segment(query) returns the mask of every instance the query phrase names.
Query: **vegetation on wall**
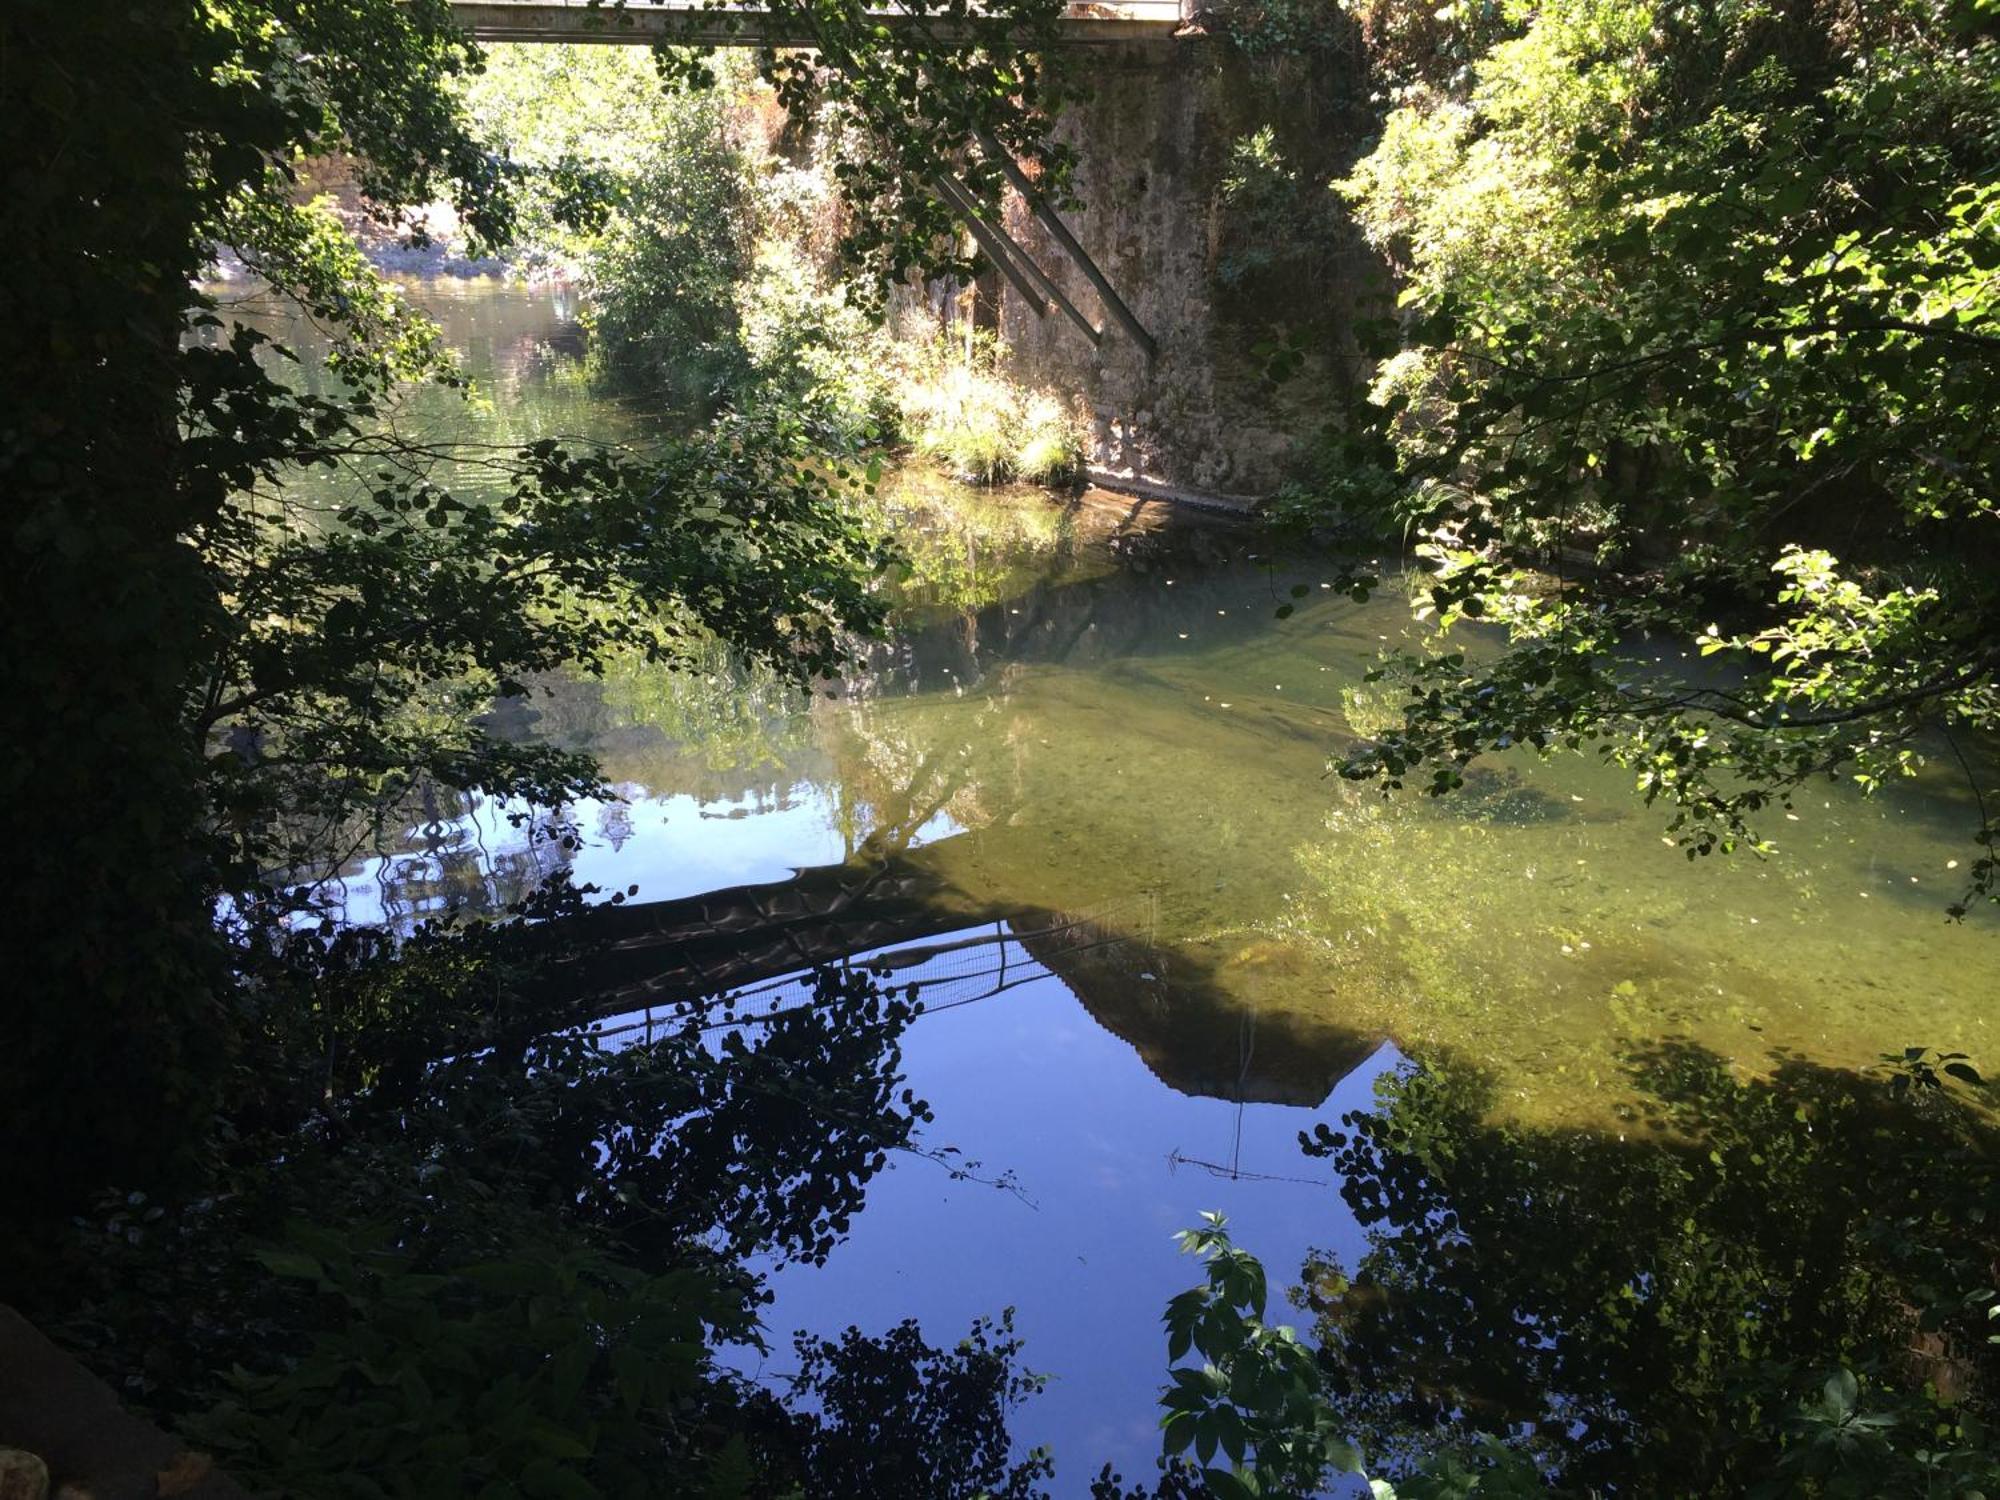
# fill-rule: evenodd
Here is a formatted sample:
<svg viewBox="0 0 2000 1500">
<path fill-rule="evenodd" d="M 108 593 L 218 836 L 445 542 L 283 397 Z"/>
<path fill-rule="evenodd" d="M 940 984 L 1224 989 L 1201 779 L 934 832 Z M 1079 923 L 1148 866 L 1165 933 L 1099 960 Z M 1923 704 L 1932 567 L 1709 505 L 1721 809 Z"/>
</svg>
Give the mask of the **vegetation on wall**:
<svg viewBox="0 0 2000 1500">
<path fill-rule="evenodd" d="M 1273 272 L 1312 273 L 1339 231 L 1336 205 L 1321 183 L 1284 157 L 1274 128 L 1266 124 L 1233 142 L 1219 198 L 1226 215 L 1225 241 L 1214 271 L 1224 289 L 1254 288 Z"/>
</svg>

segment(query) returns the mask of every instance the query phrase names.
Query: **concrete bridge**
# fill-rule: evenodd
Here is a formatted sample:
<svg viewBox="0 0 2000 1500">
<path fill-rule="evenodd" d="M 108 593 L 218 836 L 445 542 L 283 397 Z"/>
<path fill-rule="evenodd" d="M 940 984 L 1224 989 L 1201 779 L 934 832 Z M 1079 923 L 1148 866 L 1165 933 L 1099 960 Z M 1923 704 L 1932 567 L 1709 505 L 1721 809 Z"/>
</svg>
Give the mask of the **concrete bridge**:
<svg viewBox="0 0 2000 1500">
<path fill-rule="evenodd" d="M 812 48 L 813 31 L 793 13 L 743 0 L 608 5 L 589 0 L 452 0 L 455 17 L 479 40 L 493 42 L 666 44 L 707 48 L 737 46 Z M 1053 250 L 1088 286 L 1103 312 L 1095 320 L 1078 307 L 1090 299 L 1079 289 L 1074 297 L 1007 224 L 1005 211 L 983 202 L 949 171 L 940 166 L 927 189 L 961 223 L 1027 310 L 1040 319 L 1057 310 L 1095 350 L 1109 326 L 1115 324 L 1151 364 L 1159 345 L 1072 232 L 997 141 L 982 135 L 980 149 L 1000 166 L 1015 194 Z M 1056 25 L 1064 46 L 1145 43 L 1169 40 L 1183 28 L 1185 0 L 1071 0 Z M 990 20 L 977 14 L 954 15 L 920 7 L 882 6 L 862 13 L 886 36 L 933 45 L 994 45 Z"/>
<path fill-rule="evenodd" d="M 675 0 L 663 4 L 640 0 L 623 7 L 580 0 L 452 0 L 457 19 L 479 40 L 487 42 L 579 42 L 646 45 L 658 42 L 701 47 L 736 46 L 809 47 L 813 37 L 794 18 L 753 3 L 704 4 Z M 1072 0 L 1056 25 L 1064 44 L 1099 45 L 1168 38 L 1184 25 L 1183 0 L 1118 0 L 1118 4 Z M 885 5 L 867 12 L 869 21 L 891 33 L 947 42 L 976 37 L 978 21 Z"/>
<path fill-rule="evenodd" d="M 898 288 L 898 318 L 996 332 L 1017 380 L 1054 393 L 1085 419 L 1088 477 L 1109 489 L 1176 500 L 1196 498 L 1249 506 L 1291 477 L 1297 455 L 1373 366 L 1359 354 L 1353 325 L 1388 310 L 1386 268 L 1355 232 L 1319 209 L 1314 231 L 1262 221 L 1235 198 L 1239 144 L 1260 127 L 1274 130 L 1286 171 L 1309 187 L 1337 176 L 1376 128 L 1362 47 L 1324 48 L 1309 57 L 1255 59 L 1232 45 L 1213 0 L 1071 0 L 1058 23 L 1065 51 L 1075 47 L 1089 88 L 1063 111 L 1055 132 L 1077 152 L 1076 209 L 1056 213 L 997 146 L 980 144 L 1010 178 L 1003 202 L 980 202 L 947 172 L 927 185 L 977 243 L 986 267 L 973 283 Z M 593 5 L 584 0 L 456 0 L 452 9 L 477 38 L 499 42 L 810 46 L 790 7 L 744 0 L 711 6 L 692 0 Z M 993 45 L 976 8 L 964 18 L 864 0 L 884 36 L 949 42 L 954 32 Z M 1310 351 L 1289 379 L 1273 387 L 1268 351 L 1286 346 Z M 1314 186 L 1300 198 L 1310 208 L 1325 191 Z"/>
</svg>

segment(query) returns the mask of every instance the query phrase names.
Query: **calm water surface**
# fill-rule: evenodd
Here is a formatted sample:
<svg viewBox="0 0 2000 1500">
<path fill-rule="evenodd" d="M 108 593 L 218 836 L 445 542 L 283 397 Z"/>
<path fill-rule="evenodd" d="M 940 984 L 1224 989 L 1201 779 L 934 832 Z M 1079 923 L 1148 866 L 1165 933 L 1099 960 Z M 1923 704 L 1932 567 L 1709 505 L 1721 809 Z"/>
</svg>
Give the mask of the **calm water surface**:
<svg viewBox="0 0 2000 1500">
<path fill-rule="evenodd" d="M 1314 1245 L 1352 1256 L 1361 1238 L 1325 1166 L 1299 1154 L 1297 1132 L 1368 1102 L 1373 1079 L 1407 1056 L 1468 1061 L 1490 1079 L 1496 1113 L 1527 1123 L 1621 1131 L 1630 1113 L 1626 1057 L 1635 1046 L 1686 1039 L 1755 1076 L 1785 1056 L 1851 1068 L 1916 1042 L 1993 1058 L 2000 935 L 1990 921 L 1945 922 L 1976 821 L 1942 766 L 1870 803 L 1832 785 L 1776 824 L 1777 856 L 1688 862 L 1620 773 L 1580 760 L 1494 762 L 1455 800 L 1384 799 L 1324 775 L 1326 757 L 1382 713 L 1361 675 L 1381 646 L 1411 629 L 1404 600 L 1346 601 L 1315 565 L 1260 557 L 1254 532 L 1113 497 L 970 491 L 911 472 L 888 483 L 882 503 L 913 553 L 896 634 L 823 692 L 799 695 L 715 660 L 693 675 L 634 669 L 599 682 L 561 681 L 500 713 L 503 726 L 597 752 L 619 797 L 570 809 L 580 848 L 533 844 L 494 807 L 448 808 L 344 872 L 346 910 L 355 919 L 405 921 L 447 905 L 501 903 L 555 866 L 660 903 L 788 881 L 802 903 L 873 871 L 881 919 L 804 926 L 807 941 L 895 952 L 930 1004 L 904 1049 L 912 1084 L 937 1110 L 930 1144 L 956 1146 L 1012 1188 L 954 1178 L 922 1158 L 902 1159 L 871 1186 L 867 1211 L 825 1269 L 779 1273 L 771 1369 L 787 1369 L 785 1334 L 920 1317 L 935 1342 L 1010 1304 L 1050 1391 L 1016 1418 L 1016 1433 L 1056 1447 L 1059 1492 L 1074 1493 L 1106 1458 L 1136 1477 L 1155 1453 L 1161 1305 L 1195 1273 L 1169 1240 L 1200 1208 L 1224 1209 L 1278 1277 Z M 481 385 L 479 401 L 423 397 L 407 418 L 441 434 L 503 444 L 562 434 L 641 438 L 648 425 L 629 409 L 594 399 L 578 373 L 573 308 L 551 293 L 452 283 L 422 291 Z M 768 955 L 744 954 L 740 978 L 783 984 Z M 1293 615 L 1275 618 L 1296 583 L 1309 588 Z"/>
</svg>

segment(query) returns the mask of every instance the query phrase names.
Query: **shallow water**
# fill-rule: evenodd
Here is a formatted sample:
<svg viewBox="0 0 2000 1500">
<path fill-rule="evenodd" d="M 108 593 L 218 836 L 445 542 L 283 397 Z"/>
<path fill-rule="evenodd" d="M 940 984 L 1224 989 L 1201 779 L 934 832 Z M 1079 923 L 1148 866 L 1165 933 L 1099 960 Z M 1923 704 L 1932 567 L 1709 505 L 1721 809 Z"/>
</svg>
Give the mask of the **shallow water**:
<svg viewBox="0 0 2000 1500">
<path fill-rule="evenodd" d="M 1330 590 L 1320 565 L 1258 557 L 1254 531 L 1107 495 L 973 492 L 912 472 L 887 484 L 881 503 L 912 547 L 897 633 L 824 692 L 800 696 L 716 660 L 692 676 L 634 669 L 598 682 L 553 681 L 501 723 L 598 753 L 620 800 L 571 808 L 580 847 L 532 845 L 493 808 L 449 809 L 346 874 L 348 915 L 397 922 L 447 904 L 500 902 L 556 865 L 656 903 L 795 878 L 807 893 L 835 866 L 876 872 L 889 899 L 865 949 L 914 945 L 930 1011 L 905 1044 L 909 1077 L 938 1113 L 931 1142 L 956 1146 L 1017 1189 L 958 1179 L 915 1157 L 878 1178 L 854 1234 L 823 1270 L 782 1272 L 769 1322 L 782 1335 L 920 1316 L 934 1341 L 1012 1303 L 1050 1392 L 1016 1419 L 1019 1434 L 1055 1445 L 1063 1494 L 1111 1458 L 1133 1476 L 1151 1462 L 1163 1300 L 1194 1276 L 1168 1239 L 1201 1208 L 1225 1209 L 1279 1277 L 1313 1244 L 1353 1251 L 1360 1231 L 1296 1132 L 1367 1102 L 1370 1080 L 1401 1057 L 1454 1060 L 1487 1075 L 1497 1112 L 1524 1122 L 1623 1130 L 1633 1097 L 1624 1060 L 1636 1046 L 1686 1039 L 1755 1074 L 1784 1056 L 1852 1068 L 1918 1043 L 1994 1058 L 2000 927 L 1984 916 L 1946 922 L 1976 820 L 1943 766 L 1871 802 L 1833 784 L 1775 821 L 1776 855 L 1688 861 L 1620 772 L 1578 759 L 1495 761 L 1454 799 L 1384 798 L 1325 775 L 1326 758 L 1381 711 L 1361 675 L 1382 645 L 1413 628 L 1394 589 L 1361 606 Z M 484 404 L 423 407 L 422 420 L 478 441 L 643 431 L 632 411 L 596 402 L 577 378 L 570 310 L 544 293 L 456 283 L 423 291 L 483 386 Z"/>
</svg>

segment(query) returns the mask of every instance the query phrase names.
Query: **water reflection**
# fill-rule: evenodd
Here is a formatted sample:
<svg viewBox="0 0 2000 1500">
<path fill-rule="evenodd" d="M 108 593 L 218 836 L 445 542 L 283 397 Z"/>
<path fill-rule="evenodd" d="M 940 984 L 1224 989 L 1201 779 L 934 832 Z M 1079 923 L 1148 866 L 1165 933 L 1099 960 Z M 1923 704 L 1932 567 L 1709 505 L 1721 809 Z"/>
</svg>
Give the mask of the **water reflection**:
<svg viewBox="0 0 2000 1500">
<path fill-rule="evenodd" d="M 902 954 L 882 954 L 897 981 L 918 981 L 927 1011 L 903 1038 L 902 1071 L 940 1115 L 927 1139 L 973 1175 L 956 1177 L 934 1161 L 899 1156 L 869 1184 L 867 1206 L 824 1268 L 778 1271 L 767 1324 L 833 1336 L 850 1323 L 877 1330 L 914 1315 L 929 1329 L 960 1328 L 974 1312 L 1015 1306 L 1029 1367 L 1053 1377 L 1047 1393 L 1013 1415 L 1017 1441 L 1054 1448 L 1058 1495 L 1079 1495 L 1099 1465 L 1110 1460 L 1132 1475 L 1149 1470 L 1158 1442 L 1156 1401 L 1163 1350 L 1157 1319 L 1166 1299 L 1184 1285 L 1189 1271 L 1170 1236 L 1204 1209 L 1223 1207 L 1248 1227 L 1275 1267 L 1299 1265 L 1313 1244 L 1359 1250 L 1359 1236 L 1337 1196 L 1298 1154 L 1297 1132 L 1366 1103 L 1373 1079 L 1398 1061 L 1393 1047 L 1359 1060 L 1317 1109 L 1183 1093 L 1162 1083 L 1127 1042 L 1078 1005 L 1063 976 L 1036 954 L 1045 944 L 1002 925 L 950 931 Z M 1073 957 L 1105 939 L 1080 928 L 1062 938 Z M 1246 1095 L 1259 1091 L 1254 1044 Z M 1244 1058 L 1240 1032 L 1228 1042 L 1231 1060 Z M 1147 961 L 1137 952 L 1115 962 L 1120 970 Z M 1327 1057 L 1328 1073 L 1356 1060 Z"/>
<path fill-rule="evenodd" d="M 1988 1283 L 2000 1239 L 1987 1211 L 2000 1197 L 2000 1139 L 1985 1118 L 1796 1058 L 1779 1059 L 1768 1077 L 1747 1079 L 1708 1049 L 1675 1040 L 1635 1048 L 1624 1064 L 1636 1098 L 1622 1133 L 1496 1125 L 1492 1078 L 1462 1059 L 1394 1078 L 1378 1106 L 1319 1136 L 1366 1240 L 1363 1251 L 1319 1255 L 1305 1297 L 1347 1426 L 1371 1454 L 1409 1457 L 1490 1432 L 1532 1451 L 1563 1494 L 1737 1496 L 1774 1477 L 1804 1398 L 1842 1365 L 1876 1381 L 1867 1404 L 1888 1413 L 1928 1386 L 1947 1406 L 1991 1416 L 2000 1393 L 2000 1350 L 1990 1342 L 1984 1307 L 1961 1296 Z M 1950 1448 L 1932 1413 L 1915 1417 L 1904 1451 Z M 1850 1477 L 1888 1430 L 1853 1432 Z M 1824 1493 L 1916 1493 L 1866 1485 Z"/>
<path fill-rule="evenodd" d="M 1874 1252 L 1857 1240 L 1856 1193 L 1887 1181 L 1863 1134 L 1820 1135 L 1840 1073 L 1920 1041 L 1994 1057 L 2000 930 L 1942 921 L 1969 816 L 1952 781 L 1928 775 L 1871 804 L 1833 788 L 1782 828 L 1776 858 L 1688 865 L 1619 773 L 1584 761 L 1483 763 L 1460 798 L 1383 800 L 1324 776 L 1325 755 L 1388 711 L 1362 676 L 1380 646 L 1411 628 L 1401 599 L 1352 604 L 1311 564 L 1261 558 L 1249 530 L 1114 497 L 970 492 L 913 474 L 891 477 L 876 505 L 910 551 L 893 639 L 868 645 L 847 677 L 804 695 L 714 654 L 689 673 L 623 665 L 597 680 L 551 679 L 492 712 L 493 729 L 598 754 L 616 795 L 517 823 L 520 810 L 439 796 L 344 870 L 349 916 L 400 923 L 450 905 L 498 908 L 558 867 L 612 890 L 637 884 L 614 950 L 568 978 L 608 1018 L 716 987 L 781 985 L 805 963 L 877 957 L 927 980 L 935 1007 L 906 1044 L 911 1081 L 939 1110 L 938 1138 L 1016 1176 L 1022 1198 L 904 1164 L 875 1185 L 852 1238 L 811 1280 L 782 1279 L 774 1326 L 884 1326 L 913 1313 L 942 1330 L 1017 1301 L 1033 1364 L 1059 1379 L 1021 1427 L 1055 1440 L 1072 1482 L 1107 1458 L 1140 1473 L 1152 1451 L 1158 1308 L 1188 1277 L 1167 1237 L 1202 1208 L 1226 1207 L 1276 1274 L 1326 1244 L 1346 1277 L 1313 1286 L 1356 1423 L 1389 1452 L 1460 1419 L 1530 1432 L 1565 1475 L 1629 1493 L 1690 1493 L 1700 1461 L 1736 1462 L 1688 1434 L 1743 1418 L 1728 1371 L 1794 1343 L 1804 1357 L 1836 1349 L 1892 1313 L 1842 1279 Z M 635 414 L 591 399 L 531 294 L 508 292 L 460 310 L 474 375 L 508 398 L 437 417 L 480 439 L 644 430 Z M 1398 1085 L 1385 1115 L 1404 1136 L 1351 1147 L 1338 1163 L 1361 1228 L 1293 1144 L 1299 1129 L 1363 1106 L 1373 1077 L 1408 1055 L 1433 1064 L 1425 1082 Z"/>
<path fill-rule="evenodd" d="M 515 843 L 481 869 L 504 808 L 446 852 L 427 817 L 349 870 L 359 884 L 394 887 L 406 852 L 410 893 L 377 903 L 383 913 L 431 910 L 457 879 L 466 902 L 498 902 L 556 856 L 587 878 L 660 900 L 827 865 L 901 860 L 943 918 L 1102 910 L 1150 893 L 1148 938 L 1184 993 L 1204 995 L 1220 1037 L 1246 1012 L 1299 1036 L 1395 1037 L 1409 1051 L 1449 1047 L 1493 1072 L 1496 1107 L 1526 1118 L 1608 1121 L 1627 1085 L 1617 1060 L 1628 1043 L 1679 1034 L 1757 1068 L 1774 1045 L 1849 1067 L 1918 1040 L 1990 1053 L 2000 934 L 1990 922 L 1943 923 L 1959 849 L 1940 833 L 1972 826 L 1950 777 L 1928 775 L 1871 804 L 1835 788 L 1781 827 L 1777 857 L 1687 864 L 1618 771 L 1580 760 L 1482 763 L 1462 797 L 1382 799 L 1324 776 L 1325 756 L 1388 711 L 1362 675 L 1381 645 L 1412 630 L 1394 591 L 1364 607 L 1335 594 L 1313 564 L 1258 557 L 1254 532 L 1119 497 L 977 492 L 907 474 L 892 477 L 875 503 L 910 555 L 893 639 L 868 645 L 846 678 L 805 695 L 714 656 L 691 673 L 622 666 L 600 681 L 550 680 L 492 714 L 494 728 L 596 753 L 624 802 L 568 809 L 581 847 L 551 852 Z"/>
</svg>

